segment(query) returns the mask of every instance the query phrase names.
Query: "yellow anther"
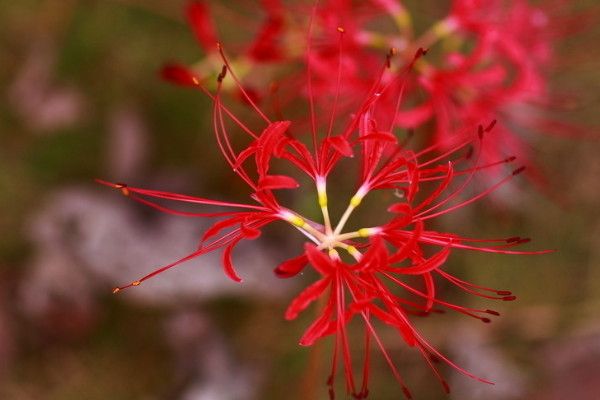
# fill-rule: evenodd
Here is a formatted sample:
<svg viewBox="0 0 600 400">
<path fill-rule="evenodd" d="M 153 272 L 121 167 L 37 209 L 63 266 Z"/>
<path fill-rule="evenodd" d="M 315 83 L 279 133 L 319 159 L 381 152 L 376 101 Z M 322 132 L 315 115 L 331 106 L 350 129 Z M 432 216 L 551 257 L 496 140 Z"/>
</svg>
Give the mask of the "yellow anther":
<svg viewBox="0 0 600 400">
<path fill-rule="evenodd" d="M 375 48 L 382 48 L 386 47 L 387 43 L 387 42 L 386 38 L 382 35 L 372 33 L 368 36 L 368 40 L 370 45 Z"/>
<path fill-rule="evenodd" d="M 121 289 L 117 287 L 115 287 L 112 291 L 113 295 L 114 294 L 118 293 Z"/>
<path fill-rule="evenodd" d="M 355 247 L 350 245 L 346 249 L 350 255 L 351 255 L 354 257 L 360 257 L 361 255 L 361 254 Z"/>
<path fill-rule="evenodd" d="M 404 10 L 393 16 L 395 22 L 398 27 L 403 28 L 409 27 L 411 24 L 411 18 L 408 12 Z"/>
<path fill-rule="evenodd" d="M 139 280 L 137 281 L 135 281 L 130 284 L 133 286 L 139 286 L 141 283 Z"/>
<path fill-rule="evenodd" d="M 338 27 L 337 30 L 339 33 L 344 33 L 345 31 L 345 29 L 341 27 Z"/>
<path fill-rule="evenodd" d="M 371 234 L 371 229 L 369 228 L 362 228 L 358 230 L 358 232 L 359 236 L 364 238 L 365 237 L 369 237 Z"/>
<path fill-rule="evenodd" d="M 217 80 L 220 84 L 226 76 L 227 74 L 227 66 L 225 65 L 223 65 L 221 71 L 217 77 Z"/>
<path fill-rule="evenodd" d="M 327 194 L 325 193 L 319 193 L 318 196 L 318 202 L 321 208 L 322 207 L 326 207 L 328 203 Z"/>
<path fill-rule="evenodd" d="M 363 196 L 358 195 L 354 195 L 351 199 L 350 201 L 350 205 L 354 207 L 357 207 L 361 203 Z"/>
<path fill-rule="evenodd" d="M 116 188 L 121 190 L 121 191 L 124 196 L 128 196 L 130 195 L 130 191 L 125 183 L 117 183 L 113 186 Z"/>
<path fill-rule="evenodd" d="M 330 249 L 328 253 L 331 258 L 339 259 L 339 255 L 338 251 L 334 249 Z"/>
<path fill-rule="evenodd" d="M 306 225 L 306 223 L 303 218 L 300 217 L 296 215 L 294 215 L 289 218 L 289 222 L 295 226 L 300 227 L 300 228 Z"/>
<path fill-rule="evenodd" d="M 447 36 L 448 34 L 452 32 L 452 28 L 450 24 L 445 20 L 443 20 L 434 25 L 433 30 L 436 36 L 439 38 Z"/>
</svg>

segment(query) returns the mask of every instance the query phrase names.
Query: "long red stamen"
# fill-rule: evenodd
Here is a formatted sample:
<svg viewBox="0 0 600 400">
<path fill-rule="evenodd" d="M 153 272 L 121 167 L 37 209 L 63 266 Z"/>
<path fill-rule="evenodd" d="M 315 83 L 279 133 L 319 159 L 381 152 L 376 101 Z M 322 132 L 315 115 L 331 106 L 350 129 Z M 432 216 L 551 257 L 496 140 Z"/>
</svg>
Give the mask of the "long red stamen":
<svg viewBox="0 0 600 400">
<path fill-rule="evenodd" d="M 246 100 L 259 115 L 263 119 L 269 124 L 272 122 L 260 109 L 256 104 L 252 98 L 246 91 L 241 83 L 239 79 L 231 67 L 229 62 L 227 58 L 224 53 L 223 46 L 219 43 L 217 43 L 217 48 L 220 55 L 228 71 Z"/>
</svg>

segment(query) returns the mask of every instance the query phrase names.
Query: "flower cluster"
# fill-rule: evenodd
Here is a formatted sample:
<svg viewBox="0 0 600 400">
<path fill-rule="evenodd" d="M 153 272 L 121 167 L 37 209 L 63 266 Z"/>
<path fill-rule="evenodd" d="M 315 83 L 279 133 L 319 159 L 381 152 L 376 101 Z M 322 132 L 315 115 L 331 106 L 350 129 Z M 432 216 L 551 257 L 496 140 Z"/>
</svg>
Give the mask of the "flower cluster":
<svg viewBox="0 0 600 400">
<path fill-rule="evenodd" d="M 308 48 L 309 71 L 306 75 L 305 90 L 308 95 L 308 135 L 302 132 L 305 121 L 274 120 L 258 106 L 255 98 L 242 83 L 220 44 L 214 50 L 223 64 L 214 91 L 208 91 L 195 71 L 179 66 L 171 66 L 168 73 L 179 82 L 201 90 L 213 100 L 213 124 L 216 143 L 232 171 L 249 187 L 249 203 L 237 203 L 134 187 L 122 183 L 98 182 L 119 190 L 127 197 L 163 212 L 181 216 L 217 218 L 217 222 L 205 231 L 198 249 L 186 256 L 114 291 L 134 286 L 184 262 L 216 250 L 222 250 L 224 274 L 239 283 L 242 275 L 233 264 L 233 251 L 240 241 L 257 239 L 268 224 L 283 223 L 307 239 L 299 253 L 275 267 L 275 275 L 289 279 L 310 267 L 316 280 L 292 301 L 284 316 L 291 321 L 311 305 L 318 309 L 318 315 L 300 339 L 300 344 L 308 346 L 327 336 L 333 337 L 334 351 L 329 385 L 332 399 L 336 372 L 341 364 L 347 392 L 359 399 L 367 397 L 372 348 L 377 348 L 389 366 L 407 398 L 412 396 L 374 325 L 382 323 L 395 329 L 403 341 L 420 352 L 447 392 L 448 385 L 430 359 L 437 358 L 469 377 L 486 382 L 456 365 L 426 341 L 411 322 L 413 316 L 424 316 L 447 308 L 486 322 L 499 313 L 488 309 L 475 309 L 446 301 L 436 294 L 436 286 L 441 280 L 469 293 L 489 299 L 508 301 L 516 299 L 509 291 L 492 289 L 464 281 L 446 270 L 446 261 L 453 251 L 462 249 L 505 254 L 539 254 L 545 251 L 518 251 L 513 248 L 530 240 L 526 238 L 479 239 L 433 230 L 431 220 L 478 201 L 522 172 L 524 167 L 515 167 L 481 192 L 471 192 L 470 184 L 481 171 L 500 169 L 515 162 L 514 156 L 490 160 L 483 158 L 487 141 L 494 136 L 494 120 L 482 120 L 422 149 L 411 150 L 397 134 L 399 107 L 411 77 L 425 52 L 419 48 L 405 65 L 396 66 L 393 61 L 394 51 L 390 51 L 372 76 L 370 87 L 363 93 L 355 91 L 352 103 L 339 94 L 346 90 L 344 60 L 348 53 L 339 51 L 335 69 L 332 100 L 327 107 L 313 81 L 311 61 L 314 51 Z M 332 173 L 342 164 L 349 171 L 356 171 L 356 185 L 346 202 L 345 211 L 336 219 L 331 213 L 327 187 L 332 183 Z M 309 191 L 314 197 L 320 220 L 312 220 L 299 211 L 282 204 L 276 194 L 282 190 Z M 257 130 L 237 116 L 223 100 L 223 88 L 228 79 L 264 126 Z M 387 222 L 349 228 L 352 218 L 367 197 L 386 205 Z M 361 383 L 357 382 L 347 327 L 354 318 L 364 323 L 364 350 Z M 284 163 L 314 183 L 314 189 L 306 189 L 289 173 L 279 173 Z M 185 203 L 208 208 L 199 212 L 177 209 L 176 203 Z M 202 20 L 201 8 L 197 4 L 190 9 L 192 21 Z M 204 41 L 213 40 L 205 23 L 197 35 Z M 346 28 L 336 27 L 338 42 L 342 40 Z"/>
<path fill-rule="evenodd" d="M 418 48 L 430 49 L 432 54 L 416 63 L 414 75 L 406 86 L 405 101 L 401 110 L 395 111 L 396 105 L 387 101 L 388 112 L 395 114 L 398 126 L 416 129 L 428 137 L 429 143 L 444 144 L 466 126 L 475 125 L 483 121 L 497 120 L 497 135 L 491 138 L 482 155 L 482 160 L 490 162 L 502 157 L 517 156 L 528 169 L 527 176 L 543 189 L 547 182 L 536 164 L 531 142 L 533 133 L 573 137 L 586 135 L 583 130 L 548 114 L 560 107 L 560 99 L 552 95 L 547 77 L 556 68 L 553 44 L 590 24 L 590 18 L 573 11 L 565 1 L 559 0 L 533 4 L 527 0 L 452 0 L 445 16 L 429 23 L 416 20 L 407 6 L 401 0 L 372 0 L 365 2 L 324 1 L 310 12 L 305 6 L 284 7 L 279 0 L 260 1 L 260 6 L 266 17 L 250 43 L 232 63 L 240 73 L 240 80 L 254 101 L 266 99 L 275 85 L 264 85 L 264 90 L 257 88 L 252 80 L 253 71 L 264 70 L 266 66 L 309 65 L 315 91 L 319 93 L 316 102 L 330 103 L 333 96 L 349 99 L 370 89 L 372 75 L 364 72 L 379 68 L 380 52 L 391 51 L 401 59 L 409 61 Z M 203 3 L 193 2 L 188 8 L 188 19 L 206 56 L 191 68 L 199 78 L 216 76 L 221 65 L 214 46 L 216 31 L 209 10 Z M 162 74 L 169 80 L 186 84 L 186 75 L 179 64 L 168 64 Z M 329 35 L 321 35 L 312 44 L 303 31 L 308 23 L 317 34 L 335 31 L 337 27 L 344 27 L 343 41 Z M 342 64 L 345 85 L 341 88 L 330 76 Z M 348 113 L 354 106 L 343 101 L 339 106 Z M 498 178 L 501 169 L 485 175 L 491 180 Z M 280 75 L 271 75 L 271 81 L 279 81 Z M 240 92 L 235 84 L 225 88 Z M 306 47 L 313 47 L 311 52 L 301 51 Z M 296 77 L 302 83 L 308 78 Z M 380 28 L 387 21 L 388 29 Z"/>
</svg>

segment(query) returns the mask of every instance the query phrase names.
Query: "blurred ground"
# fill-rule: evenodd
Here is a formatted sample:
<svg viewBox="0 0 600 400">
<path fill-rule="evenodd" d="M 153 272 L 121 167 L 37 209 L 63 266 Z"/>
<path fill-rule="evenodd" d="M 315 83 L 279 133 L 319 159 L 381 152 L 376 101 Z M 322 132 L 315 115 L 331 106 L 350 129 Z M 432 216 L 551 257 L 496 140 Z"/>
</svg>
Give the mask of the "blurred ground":
<svg viewBox="0 0 600 400">
<path fill-rule="evenodd" d="M 275 284 L 270 270 L 285 253 L 275 231 L 259 245 L 239 249 L 247 285 L 240 287 L 222 276 L 218 255 L 194 261 L 134 291 L 113 297 L 111 288 L 189 252 L 204 226 L 195 221 L 167 217 L 137 206 L 92 182 L 95 177 L 131 181 L 151 187 L 205 195 L 227 190 L 230 176 L 220 173 L 221 162 L 212 141 L 208 102 L 196 94 L 162 83 L 155 74 L 165 60 L 194 61 L 200 53 L 180 15 L 184 1 L 132 0 L 0 0 L 0 242 L 0 398 L 10 400 L 133 399 L 224 400 L 303 398 L 310 352 L 295 345 L 309 317 L 290 323 L 281 318 L 287 302 L 299 288 L 292 283 Z M 519 186 L 517 204 L 511 211 L 484 203 L 448 222 L 459 226 L 467 233 L 495 236 L 516 234 L 535 238 L 535 246 L 560 249 L 553 256 L 520 257 L 456 254 L 448 266 L 473 281 L 513 290 L 520 300 L 496 306 L 503 316 L 489 326 L 452 315 L 417 322 L 427 337 L 464 366 L 499 383 L 493 388 L 452 375 L 453 399 L 481 399 L 590 400 L 599 399 L 600 334 L 600 145 L 594 140 L 553 139 L 538 144 L 540 159 L 565 204 L 560 205 L 525 185 Z M 591 127 L 600 127 L 600 55 L 594 45 L 600 40 L 600 28 L 595 27 L 564 44 L 560 50 L 565 66 L 553 84 L 557 90 L 577 99 L 568 118 Z M 445 399 L 420 357 L 391 340 L 390 351 L 398 357 L 417 399 Z M 397 388 L 382 361 L 372 384 L 377 400 L 397 398 Z M 324 387 L 316 390 L 326 398 Z"/>
</svg>

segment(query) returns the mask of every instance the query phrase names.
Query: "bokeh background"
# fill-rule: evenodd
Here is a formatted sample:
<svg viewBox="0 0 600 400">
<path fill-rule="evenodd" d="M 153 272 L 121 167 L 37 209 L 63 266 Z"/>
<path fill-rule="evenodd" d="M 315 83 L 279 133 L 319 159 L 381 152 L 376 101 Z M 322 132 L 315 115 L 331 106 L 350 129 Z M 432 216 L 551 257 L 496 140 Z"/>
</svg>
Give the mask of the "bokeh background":
<svg viewBox="0 0 600 400">
<path fill-rule="evenodd" d="M 143 208 L 94 183 L 98 177 L 198 195 L 227 197 L 235 187 L 213 141 L 209 102 L 197 94 L 162 82 L 156 73 L 167 60 L 197 61 L 201 53 L 182 17 L 184 0 L 0 0 L 0 399 L 15 400 L 175 399 L 179 400 L 327 399 L 325 384 L 329 344 L 322 345 L 320 358 L 296 344 L 310 316 L 288 323 L 281 318 L 287 304 L 303 285 L 302 279 L 278 283 L 270 270 L 294 245 L 273 234 L 238 251 L 238 263 L 246 282 L 241 286 L 222 277 L 219 255 L 200 258 L 116 297 L 110 290 L 192 250 L 206 225 L 201 221 L 171 217 Z M 448 293 L 449 298 L 499 310 L 503 315 L 487 326 L 451 313 L 415 322 L 430 340 L 465 368 L 498 382 L 492 388 L 449 372 L 454 399 L 600 400 L 600 172 L 599 141 L 591 139 L 544 139 L 534 143 L 539 159 L 552 182 L 555 200 L 520 180 L 509 202 L 484 202 L 447 220 L 448 227 L 469 234 L 493 237 L 519 235 L 535 238 L 530 248 L 555 248 L 560 251 L 550 256 L 516 257 L 455 252 L 448 267 L 470 281 L 513 290 L 519 301 L 494 305 Z M 554 90 L 572 101 L 565 118 L 597 133 L 600 126 L 600 28 L 592 27 L 557 45 L 560 67 L 551 78 Z M 421 358 L 390 332 L 384 335 L 417 399 L 445 399 Z M 373 399 L 398 399 L 399 391 L 384 363 L 376 359 L 372 387 Z M 592 0 L 573 2 L 582 7 L 594 6 Z M 227 7 L 213 1 L 217 13 Z M 241 10 L 251 16 L 252 6 Z"/>
</svg>

